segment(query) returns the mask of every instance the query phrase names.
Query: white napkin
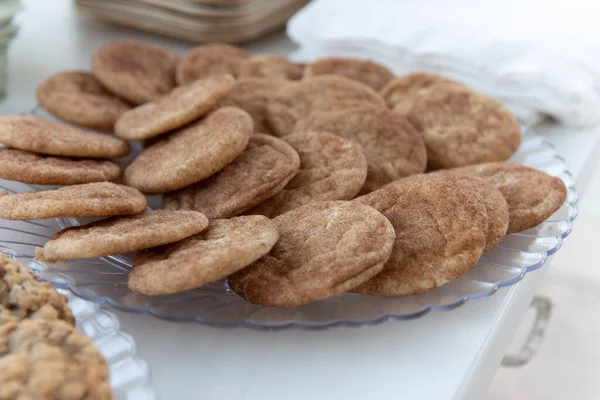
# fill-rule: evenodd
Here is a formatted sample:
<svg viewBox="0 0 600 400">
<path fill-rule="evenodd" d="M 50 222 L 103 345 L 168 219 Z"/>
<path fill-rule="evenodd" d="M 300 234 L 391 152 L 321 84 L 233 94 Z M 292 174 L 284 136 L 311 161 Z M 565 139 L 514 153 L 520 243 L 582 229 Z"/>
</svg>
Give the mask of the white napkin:
<svg viewBox="0 0 600 400">
<path fill-rule="evenodd" d="M 521 119 L 528 122 L 549 115 L 568 125 L 577 126 L 593 125 L 600 122 L 600 31 L 597 20 L 600 10 L 600 0 L 549 1 L 545 0 L 453 0 L 314 0 L 289 21 L 287 30 L 289 35 L 301 48 L 291 57 L 304 61 L 329 55 L 362 57 L 379 61 L 399 75 L 415 71 L 429 71 L 447 76 L 500 100 Z"/>
</svg>

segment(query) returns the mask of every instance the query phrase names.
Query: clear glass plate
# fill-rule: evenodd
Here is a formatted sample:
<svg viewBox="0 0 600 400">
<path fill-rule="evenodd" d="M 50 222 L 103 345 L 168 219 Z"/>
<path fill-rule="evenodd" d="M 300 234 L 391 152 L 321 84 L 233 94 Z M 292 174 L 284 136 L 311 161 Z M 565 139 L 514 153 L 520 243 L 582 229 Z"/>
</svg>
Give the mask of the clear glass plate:
<svg viewBox="0 0 600 400">
<path fill-rule="evenodd" d="M 101 304 L 108 304 L 125 311 L 151 314 L 164 319 L 186 322 L 196 322 L 213 326 L 232 327 L 243 326 L 266 329 L 302 328 L 315 329 L 337 326 L 365 326 L 383 322 L 415 318 L 432 311 L 448 311 L 467 302 L 488 297 L 500 288 L 517 283 L 527 273 L 543 266 L 547 258 L 561 247 L 562 241 L 571 231 L 573 221 L 577 215 L 578 196 L 572 175 L 567 169 L 564 160 L 548 142 L 531 128 L 523 127 L 523 143 L 510 161 L 537 168 L 562 179 L 568 188 L 568 198 L 564 205 L 544 223 L 526 231 L 506 236 L 499 246 L 484 254 L 477 266 L 465 275 L 439 288 L 423 294 L 397 298 L 370 296 L 347 293 L 330 299 L 291 309 L 262 307 L 248 303 L 230 290 L 225 280 L 180 294 L 152 297 L 135 294 L 127 288 L 126 281 L 132 262 L 132 255 L 119 255 L 100 259 L 86 260 L 57 264 L 47 264 L 33 260 L 35 247 L 40 246 L 61 227 L 77 225 L 82 221 L 71 219 L 32 221 L 0 221 L 0 250 L 11 251 L 44 279 L 79 296 Z M 0 187 L 12 192 L 35 191 L 41 187 L 0 180 Z M 155 196 L 149 199 L 152 205 L 161 200 Z"/>
<path fill-rule="evenodd" d="M 98 303 L 88 301 L 74 295 L 67 290 L 59 290 L 62 294 L 68 297 L 69 305 L 76 319 L 76 325 L 78 329 L 88 336 L 95 346 L 101 352 L 108 362 L 110 370 L 110 380 L 114 400 L 151 400 L 155 398 L 155 394 L 152 388 L 150 370 L 146 362 L 138 355 L 134 339 L 128 334 L 120 330 L 120 324 L 117 316 L 113 313 L 100 308 Z"/>
</svg>

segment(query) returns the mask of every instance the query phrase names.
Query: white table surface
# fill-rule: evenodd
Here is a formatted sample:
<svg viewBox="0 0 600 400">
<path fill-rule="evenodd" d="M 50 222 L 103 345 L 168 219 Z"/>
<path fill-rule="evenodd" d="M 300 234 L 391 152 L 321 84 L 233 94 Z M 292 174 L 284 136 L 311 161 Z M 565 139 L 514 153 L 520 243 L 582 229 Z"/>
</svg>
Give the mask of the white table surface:
<svg viewBox="0 0 600 400">
<path fill-rule="evenodd" d="M 482 399 L 514 332 L 543 276 L 546 267 L 528 275 L 517 285 L 502 289 L 490 298 L 467 304 L 450 312 L 429 314 L 417 320 L 384 324 L 367 328 L 337 328 L 325 331 L 294 331 L 269 332 L 246 329 L 217 329 L 194 324 L 180 324 L 163 321 L 148 315 L 137 315 L 118 312 L 123 327 L 135 337 L 141 352 L 152 367 L 156 391 L 161 399 L 306 399 L 404 398 L 409 399 Z M 0 104 L 0 114 L 14 113 L 29 109 L 35 102 L 35 86 L 53 72 L 65 69 L 89 68 L 89 59 L 94 50 L 107 40 L 127 38 L 146 40 L 184 52 L 191 44 L 104 25 L 78 15 L 69 0 L 24 0 L 26 8 L 19 17 L 22 28 L 10 51 L 8 98 Z M 544 127 L 545 134 L 567 160 L 574 174 L 585 181 L 588 162 L 600 154 L 599 129 L 575 132 L 552 126 Z M 280 33 L 246 46 L 251 51 L 287 54 L 295 47 Z"/>
</svg>

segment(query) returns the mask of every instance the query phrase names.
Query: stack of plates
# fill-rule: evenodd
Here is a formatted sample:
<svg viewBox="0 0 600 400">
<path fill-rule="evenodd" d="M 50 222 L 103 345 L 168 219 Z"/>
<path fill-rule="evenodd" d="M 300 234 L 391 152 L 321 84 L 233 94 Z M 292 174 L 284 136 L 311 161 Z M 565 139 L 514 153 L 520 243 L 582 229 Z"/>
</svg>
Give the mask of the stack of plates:
<svg viewBox="0 0 600 400">
<path fill-rule="evenodd" d="M 7 52 L 9 43 L 13 39 L 17 32 L 18 28 L 13 22 L 13 17 L 21 7 L 20 0 L 4 0 L 0 2 L 0 99 L 6 96 L 7 76 Z"/>
<path fill-rule="evenodd" d="M 305 5 L 310 0 L 146 0 L 75 0 L 79 8 L 104 21 L 197 42 L 242 42 L 257 38 L 285 24 L 288 18 Z"/>
</svg>

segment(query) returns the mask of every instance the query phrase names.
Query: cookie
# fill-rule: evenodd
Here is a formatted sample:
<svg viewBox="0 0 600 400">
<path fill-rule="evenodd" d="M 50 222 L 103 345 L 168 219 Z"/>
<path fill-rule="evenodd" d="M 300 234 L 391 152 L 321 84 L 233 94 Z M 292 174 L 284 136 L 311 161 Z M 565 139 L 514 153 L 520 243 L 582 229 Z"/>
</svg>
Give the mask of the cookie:
<svg viewBox="0 0 600 400">
<path fill-rule="evenodd" d="M 158 98 L 168 93 L 176 86 L 175 77 L 175 70 L 179 57 L 174 53 L 163 48 L 145 43 L 129 40 L 109 42 L 95 52 L 92 58 L 92 68 L 94 76 L 100 81 L 102 85 L 115 94 L 136 105 L 142 104 Z"/>
<path fill-rule="evenodd" d="M 237 71 L 241 62 L 250 55 L 238 47 L 222 43 L 215 43 L 201 46 L 190 50 L 179 62 L 176 69 L 176 80 L 179 85 L 185 85 L 199 79 L 214 75 L 227 74 L 237 76 Z"/>
<path fill-rule="evenodd" d="M 117 164 L 106 160 L 95 160 L 60 158 L 46 156 L 24 151 L 4 148 L 0 148 L 0 178 L 32 184 L 49 185 L 66 185 L 114 180 L 120 177 L 121 169 Z"/>
<path fill-rule="evenodd" d="M 116 135 L 127 140 L 140 140 L 147 139 L 178 128 L 203 116 L 211 110 L 228 92 L 236 80 L 230 75 L 216 75 L 195 82 L 189 85 L 177 88 L 168 94 L 151 102 L 139 106 L 127 112 L 120 117 L 115 126 Z"/>
<path fill-rule="evenodd" d="M 142 151 L 125 170 L 123 178 L 125 183 L 147 193 L 162 193 L 182 188 L 205 179 L 219 171 L 232 162 L 245 149 L 253 129 L 251 117 L 244 111 L 230 107 L 226 107 L 213 112 L 203 119 L 170 135 Z"/>
<path fill-rule="evenodd" d="M 147 206 L 146 197 L 135 188 L 108 182 L 86 184 L 67 186 L 58 189 L 5 195 L 0 194 L 0 218 L 11 220 L 30 220 L 54 218 L 105 217 L 119 215 L 137 214 L 142 213 Z"/>
<path fill-rule="evenodd" d="M 283 57 L 274 55 L 256 55 L 244 59 L 239 65 L 237 76 L 246 78 L 250 77 L 276 79 L 293 80 L 298 80 L 302 78 L 303 72 L 303 67 L 292 62 Z"/>
<path fill-rule="evenodd" d="M 237 80 L 230 92 L 221 101 L 217 107 L 222 107 L 231 106 L 239 108 L 245 111 L 252 117 L 254 124 L 254 133 L 272 133 L 271 129 L 268 125 L 266 115 L 266 109 L 268 101 L 276 91 L 280 89 L 286 82 L 264 78 L 242 78 Z"/>
<path fill-rule="evenodd" d="M 361 192 L 366 193 L 377 189 L 388 183 L 404 177 L 423 172 L 426 166 L 427 156 L 423 140 L 419 134 L 407 120 L 401 116 L 384 107 L 377 106 L 367 107 L 363 106 L 354 109 L 323 112 L 315 112 L 307 118 L 298 121 L 292 131 L 297 132 L 310 130 L 330 132 L 339 136 L 357 143 L 365 154 L 368 165 L 368 172 L 366 180 Z"/>
<path fill-rule="evenodd" d="M 128 287 L 135 292 L 148 295 L 160 295 L 180 292 L 198 287 L 222 279 L 252 263 L 269 252 L 279 237 L 275 224 L 264 216 L 243 216 L 229 219 L 218 219 L 212 220 L 207 230 L 200 234 L 170 245 L 146 250 L 137 254 L 131 271 L 128 276 Z"/>
<path fill-rule="evenodd" d="M 103 134 L 86 131 L 67 125 L 31 116 L 17 115 L 13 116 L 0 116 L 0 143 L 12 148 L 44 154 L 70 157 L 103 158 L 120 157 L 128 154 L 130 150 L 128 143 L 118 138 Z"/>
<path fill-rule="evenodd" d="M 422 90 L 427 89 L 435 84 L 442 83 L 451 84 L 461 86 L 459 83 L 442 76 L 430 73 L 418 72 L 394 78 L 385 85 L 379 92 L 385 100 L 388 106 L 403 114 L 410 109 L 415 95 Z"/>
<path fill-rule="evenodd" d="M 38 277 L 33 275 L 27 268 L 18 262 L 11 259 L 5 254 L 0 253 L 0 321 L 5 322 L 17 320 L 30 319 L 62 320 L 69 324 L 74 325 L 74 318 L 67 304 L 67 299 L 56 291 L 52 285 L 46 282 L 42 282 Z"/>
<path fill-rule="evenodd" d="M 394 239 L 394 230 L 389 221 L 373 208 L 357 202 L 332 201 L 311 203 L 276 217 L 273 221 L 280 233 L 280 238 L 269 254 L 247 267 L 229 277 L 229 285 L 236 293 L 252 303 L 268 306 L 293 307 L 328 298 L 350 290 L 371 278 L 381 271 L 392 250 Z"/>
<path fill-rule="evenodd" d="M 564 203 L 567 197 L 567 190 L 563 182 L 558 178 L 536 169 L 520 165 L 504 162 L 498 162 L 470 166 L 451 170 L 452 173 L 476 176 L 484 179 L 486 183 L 500 191 L 505 198 L 508 205 L 509 219 L 508 234 L 520 232 L 538 225 L 553 215 Z"/>
<path fill-rule="evenodd" d="M 26 353 L 38 356 L 60 354 L 65 355 L 77 361 L 98 365 L 108 369 L 106 361 L 102 355 L 84 334 L 76 329 L 73 325 L 61 320 L 29 319 L 5 324 L 0 327 L 0 358 L 12 354 Z"/>
<path fill-rule="evenodd" d="M 77 227 L 66 228 L 58 232 L 41 248 L 36 248 L 36 259 L 46 262 L 50 262 L 101 257 L 110 255 L 126 253 L 175 242 L 196 234 L 208 227 L 208 219 L 201 213 L 194 211 L 179 211 L 155 210 L 132 216 L 110 218 Z"/>
<path fill-rule="evenodd" d="M 251 214 L 259 214 L 272 217 L 315 201 L 340 200 L 351 200 L 356 196 L 364 184 L 367 173 L 367 161 L 360 147 L 352 142 L 330 133 L 329 132 L 301 132 L 285 136 L 283 139 L 297 151 L 300 157 L 300 171 L 278 194 L 247 212 Z"/>
<path fill-rule="evenodd" d="M 64 71 L 53 75 L 37 87 L 36 96 L 39 105 L 58 119 L 88 128 L 106 131 L 112 131 L 116 121 L 122 114 L 130 109 L 129 105 L 105 89 L 91 73 L 86 71 Z"/>
<path fill-rule="evenodd" d="M 308 77 L 322 75 L 339 75 L 362 83 L 377 91 L 379 90 L 395 76 L 387 67 L 372 61 L 350 58 L 332 58 L 323 58 L 307 65 L 304 71 L 304 78 Z"/>
<path fill-rule="evenodd" d="M 84 399 L 107 400 L 112 399 L 108 371 L 93 364 L 78 361 L 68 356 L 60 354 L 54 354 L 47 356 L 21 353 L 0 358 L 0 399 L 42 399 L 65 400 L 79 400 Z"/>
<path fill-rule="evenodd" d="M 282 140 L 265 134 L 253 134 L 244 152 L 239 155 L 234 161 L 219 172 L 211 177 L 181 190 L 165 194 L 163 201 L 163 207 L 171 210 L 184 209 L 195 210 L 204 213 L 209 219 L 226 218 L 237 215 L 279 193 L 298 172 L 300 165 L 299 156 L 291 146 Z"/>
<path fill-rule="evenodd" d="M 461 180 L 451 176 L 436 176 L 429 174 L 422 174 L 403 179 L 354 200 L 369 205 L 382 212 L 392 223 L 396 235 L 392 253 L 381 273 L 354 290 L 359 293 L 372 295 L 395 296 L 403 296 L 421 293 L 438 287 L 464 274 L 474 267 L 483 253 L 488 229 L 486 209 L 482 197 Z"/>
<path fill-rule="evenodd" d="M 385 105 L 383 99 L 371 88 L 358 82 L 339 76 L 328 75 L 308 78 L 297 82 L 289 82 L 273 94 L 267 106 L 267 120 L 274 134 L 278 136 L 284 136 L 292 132 L 296 122 L 309 116 L 312 112 L 316 111 L 332 102 L 345 101 L 363 101 L 381 105 Z"/>
<path fill-rule="evenodd" d="M 409 120 L 422 135 L 427 149 L 428 167 L 432 169 L 444 169 L 495 161 L 504 161 L 511 157 L 521 143 L 521 132 L 519 123 L 512 114 L 494 99 L 453 84 L 437 84 L 416 94 L 409 112 L 405 114 Z"/>
</svg>

